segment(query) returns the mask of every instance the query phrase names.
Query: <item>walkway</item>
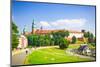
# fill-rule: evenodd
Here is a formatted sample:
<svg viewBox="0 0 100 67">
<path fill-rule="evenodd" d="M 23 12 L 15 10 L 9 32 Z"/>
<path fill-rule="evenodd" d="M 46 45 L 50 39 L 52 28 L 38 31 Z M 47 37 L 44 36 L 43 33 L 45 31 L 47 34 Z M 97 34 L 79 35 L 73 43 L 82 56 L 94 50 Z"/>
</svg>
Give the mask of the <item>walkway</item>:
<svg viewBox="0 0 100 67">
<path fill-rule="evenodd" d="M 26 57 L 31 51 L 30 49 L 28 52 L 28 53 L 27 55 L 24 49 L 23 52 L 21 52 L 18 54 L 13 55 L 12 58 L 12 65 L 23 65 Z"/>
</svg>

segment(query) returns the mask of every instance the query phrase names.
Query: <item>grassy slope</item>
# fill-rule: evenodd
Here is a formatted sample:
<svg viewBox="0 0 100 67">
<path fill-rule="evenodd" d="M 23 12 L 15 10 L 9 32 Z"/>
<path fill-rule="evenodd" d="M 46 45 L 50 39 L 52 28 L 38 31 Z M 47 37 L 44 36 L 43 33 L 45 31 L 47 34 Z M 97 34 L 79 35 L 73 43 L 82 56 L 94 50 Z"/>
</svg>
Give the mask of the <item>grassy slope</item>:
<svg viewBox="0 0 100 67">
<path fill-rule="evenodd" d="M 66 50 L 61 50 L 57 48 L 46 48 L 42 49 L 34 50 L 30 55 L 29 54 L 26 60 L 25 64 L 42 64 L 51 63 L 55 63 L 68 62 L 74 62 L 87 61 L 92 61 L 89 59 L 81 58 L 76 56 L 72 56 L 69 54 L 64 51 Z"/>
</svg>

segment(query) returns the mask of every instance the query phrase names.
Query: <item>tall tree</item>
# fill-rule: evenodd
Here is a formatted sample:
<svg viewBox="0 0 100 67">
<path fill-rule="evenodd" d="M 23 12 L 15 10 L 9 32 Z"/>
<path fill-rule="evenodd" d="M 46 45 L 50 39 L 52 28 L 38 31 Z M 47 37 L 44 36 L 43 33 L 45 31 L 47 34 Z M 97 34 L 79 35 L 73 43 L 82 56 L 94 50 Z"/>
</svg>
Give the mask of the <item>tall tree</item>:
<svg viewBox="0 0 100 67">
<path fill-rule="evenodd" d="M 19 42 L 18 39 L 18 30 L 16 25 L 13 21 L 12 23 L 12 48 L 17 48 Z"/>
</svg>

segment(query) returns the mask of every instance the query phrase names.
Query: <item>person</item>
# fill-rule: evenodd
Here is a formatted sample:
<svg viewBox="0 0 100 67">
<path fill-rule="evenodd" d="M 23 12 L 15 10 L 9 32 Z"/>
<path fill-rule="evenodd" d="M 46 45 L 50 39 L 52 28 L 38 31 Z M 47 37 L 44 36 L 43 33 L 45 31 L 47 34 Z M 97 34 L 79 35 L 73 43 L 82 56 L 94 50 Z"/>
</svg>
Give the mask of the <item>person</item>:
<svg viewBox="0 0 100 67">
<path fill-rule="evenodd" d="M 26 54 L 28 54 L 28 50 L 26 48 Z"/>
</svg>

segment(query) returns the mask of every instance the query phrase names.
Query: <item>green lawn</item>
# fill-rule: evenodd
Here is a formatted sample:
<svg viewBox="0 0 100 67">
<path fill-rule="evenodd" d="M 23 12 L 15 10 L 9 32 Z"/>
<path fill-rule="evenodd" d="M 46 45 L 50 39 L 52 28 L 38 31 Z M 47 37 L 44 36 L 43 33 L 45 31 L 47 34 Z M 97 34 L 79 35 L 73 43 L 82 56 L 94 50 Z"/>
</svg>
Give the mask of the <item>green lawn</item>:
<svg viewBox="0 0 100 67">
<path fill-rule="evenodd" d="M 57 63 L 70 62 L 74 62 L 87 61 L 92 61 L 90 59 L 82 58 L 81 58 L 77 56 L 73 56 L 68 53 L 65 52 L 65 50 L 60 50 L 62 49 L 51 47 L 53 48 L 46 48 L 35 50 L 29 55 L 28 55 L 26 59 L 25 64 L 40 64 L 53 63 Z"/>
<path fill-rule="evenodd" d="M 76 49 L 80 47 L 80 44 L 70 44 L 68 48 L 68 49 L 72 48 L 70 49 Z"/>
</svg>

